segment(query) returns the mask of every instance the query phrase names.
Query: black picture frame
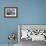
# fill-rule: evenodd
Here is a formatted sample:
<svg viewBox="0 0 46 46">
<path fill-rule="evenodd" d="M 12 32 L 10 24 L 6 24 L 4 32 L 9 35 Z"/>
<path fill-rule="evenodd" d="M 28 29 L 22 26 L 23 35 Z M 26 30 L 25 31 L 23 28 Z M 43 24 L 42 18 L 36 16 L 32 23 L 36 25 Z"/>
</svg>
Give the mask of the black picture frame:
<svg viewBox="0 0 46 46">
<path fill-rule="evenodd" d="M 18 17 L 18 7 L 4 7 L 4 17 L 7 18 L 14 18 Z"/>
</svg>

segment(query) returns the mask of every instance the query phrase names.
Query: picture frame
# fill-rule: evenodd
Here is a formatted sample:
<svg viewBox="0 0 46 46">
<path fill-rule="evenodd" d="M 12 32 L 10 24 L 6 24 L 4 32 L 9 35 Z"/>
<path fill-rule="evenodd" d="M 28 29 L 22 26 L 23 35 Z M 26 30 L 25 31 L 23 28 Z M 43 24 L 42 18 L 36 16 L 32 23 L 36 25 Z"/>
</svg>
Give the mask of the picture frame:
<svg viewBox="0 0 46 46">
<path fill-rule="evenodd" d="M 4 7 L 4 17 L 10 18 L 14 18 L 18 17 L 18 8 L 16 7 Z"/>
<path fill-rule="evenodd" d="M 18 24 L 18 40 L 20 43 L 23 39 L 23 41 L 25 40 L 28 41 L 26 40 L 37 41 L 46 41 L 46 24 Z M 25 34 L 24 31 L 28 31 L 27 30 L 29 31 Z M 27 38 L 24 37 L 27 36 Z M 23 32 L 23 33 L 22 34 L 22 32 Z M 33 33 L 32 34 L 32 32 L 33 32 Z M 23 36 L 23 34 L 24 34 L 24 35 Z M 34 37 L 34 35 L 35 35 L 35 36 Z M 38 35 L 39 35 L 39 36 L 38 37 Z M 32 36 L 33 36 L 33 37 L 32 38 Z"/>
</svg>

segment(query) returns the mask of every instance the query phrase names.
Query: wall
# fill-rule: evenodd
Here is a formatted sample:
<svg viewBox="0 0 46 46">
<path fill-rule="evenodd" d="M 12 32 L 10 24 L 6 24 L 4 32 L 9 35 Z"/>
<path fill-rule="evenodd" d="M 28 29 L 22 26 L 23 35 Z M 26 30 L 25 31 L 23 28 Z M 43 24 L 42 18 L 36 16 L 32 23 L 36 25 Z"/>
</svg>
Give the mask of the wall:
<svg viewBox="0 0 46 46">
<path fill-rule="evenodd" d="M 1 43 L 6 44 L 8 43 L 8 41 L 7 37 L 10 32 L 17 32 L 18 31 L 17 28 L 17 24 L 46 24 L 46 0 L 0 0 L 0 44 L 3 44 Z M 18 9 L 18 18 L 4 18 L 4 7 L 10 7 L 8 6 L 14 7 L 12 6 L 16 7 L 17 5 Z M 16 40 L 16 42 L 17 42 L 17 41 Z"/>
</svg>

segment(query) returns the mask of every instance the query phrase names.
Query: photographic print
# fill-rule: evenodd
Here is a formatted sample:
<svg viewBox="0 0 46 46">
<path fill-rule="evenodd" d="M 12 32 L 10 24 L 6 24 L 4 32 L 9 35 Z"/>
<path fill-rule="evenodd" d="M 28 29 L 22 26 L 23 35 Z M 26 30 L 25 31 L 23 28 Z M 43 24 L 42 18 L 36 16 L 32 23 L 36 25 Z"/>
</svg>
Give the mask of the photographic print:
<svg viewBox="0 0 46 46">
<path fill-rule="evenodd" d="M 17 17 L 18 15 L 18 8 L 16 7 L 5 7 L 4 10 L 4 16 L 7 17 Z"/>
<path fill-rule="evenodd" d="M 46 25 L 32 25 L 28 24 L 30 25 L 24 24 L 26 25 L 23 24 L 22 26 L 21 23 L 18 27 L 18 29 L 20 32 L 20 37 L 19 38 L 21 42 L 21 40 L 25 40 L 38 41 L 46 41 Z M 19 30 L 19 28 L 20 28 L 20 29 Z"/>
</svg>

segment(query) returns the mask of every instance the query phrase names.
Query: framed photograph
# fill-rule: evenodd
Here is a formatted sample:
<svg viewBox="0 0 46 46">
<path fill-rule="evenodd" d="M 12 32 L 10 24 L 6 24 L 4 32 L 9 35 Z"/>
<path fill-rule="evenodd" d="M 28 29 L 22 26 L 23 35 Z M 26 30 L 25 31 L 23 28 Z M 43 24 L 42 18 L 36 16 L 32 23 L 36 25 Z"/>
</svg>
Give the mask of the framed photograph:
<svg viewBox="0 0 46 46">
<path fill-rule="evenodd" d="M 10 18 L 14 18 L 18 16 L 18 8 L 16 7 L 5 7 L 4 10 L 4 16 Z"/>
<path fill-rule="evenodd" d="M 18 27 L 18 41 L 20 42 L 25 40 L 28 41 L 26 40 L 37 41 L 46 41 L 46 24 L 19 24 Z"/>
</svg>

